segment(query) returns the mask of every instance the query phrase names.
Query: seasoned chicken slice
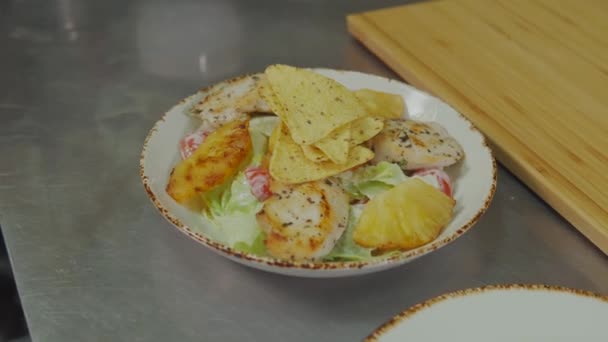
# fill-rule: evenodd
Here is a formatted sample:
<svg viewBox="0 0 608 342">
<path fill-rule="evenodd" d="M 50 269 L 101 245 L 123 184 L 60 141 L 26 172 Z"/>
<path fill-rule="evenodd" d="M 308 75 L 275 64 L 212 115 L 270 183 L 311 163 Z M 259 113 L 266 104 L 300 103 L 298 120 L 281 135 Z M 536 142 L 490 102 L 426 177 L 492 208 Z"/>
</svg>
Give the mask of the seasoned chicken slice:
<svg viewBox="0 0 608 342">
<path fill-rule="evenodd" d="M 463 150 L 459 143 L 438 123 L 425 122 L 403 119 L 387 120 L 383 129 L 371 142 L 375 156 L 372 162 L 377 163 L 381 161 L 386 161 L 399 164 L 403 170 L 412 170 L 424 168 L 449 166 L 460 160 L 464 154 Z"/>
<path fill-rule="evenodd" d="M 261 228 L 267 233 L 266 246 L 270 255 L 279 258 L 294 260 L 308 261 L 320 259 L 329 253 L 346 228 L 348 222 L 349 206 L 348 195 L 337 185 L 327 180 L 288 185 L 273 181 L 270 191 L 274 194 L 264 202 L 264 207 L 257 215 L 257 220 Z"/>
<path fill-rule="evenodd" d="M 191 111 L 194 116 L 201 119 L 206 130 L 211 130 L 216 129 L 229 122 L 239 119 L 245 119 L 248 113 L 259 112 L 270 113 L 271 111 L 268 105 L 260 96 L 258 92 L 258 86 L 268 81 L 263 73 L 253 74 L 221 82 L 208 89 L 207 94 L 202 100 L 193 107 Z"/>
</svg>

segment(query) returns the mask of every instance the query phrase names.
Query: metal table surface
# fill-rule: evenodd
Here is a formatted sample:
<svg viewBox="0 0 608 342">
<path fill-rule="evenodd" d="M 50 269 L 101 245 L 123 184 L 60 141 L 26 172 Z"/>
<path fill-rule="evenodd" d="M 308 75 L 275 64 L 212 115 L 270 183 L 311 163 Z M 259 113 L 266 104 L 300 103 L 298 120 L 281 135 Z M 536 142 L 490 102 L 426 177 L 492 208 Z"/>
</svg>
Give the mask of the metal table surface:
<svg viewBox="0 0 608 342">
<path fill-rule="evenodd" d="M 358 341 L 386 319 L 411 305 L 447 291 L 496 283 L 545 283 L 608 293 L 608 258 L 509 173 L 501 168 L 497 193 L 489 210 L 471 231 L 444 248 L 404 266 L 368 276 L 336 279 L 296 279 L 246 268 L 216 255 L 177 231 L 157 213 L 140 185 L 138 163 L 143 139 L 155 121 L 174 103 L 201 87 L 237 74 L 257 71 L 274 62 L 356 70 L 395 77 L 384 65 L 346 34 L 344 15 L 348 13 L 397 4 L 405 1 L 369 1 L 347 0 L 317 1 L 230 1 L 164 0 L 136 1 L 18 0 L 0 2 L 0 220 L 32 338 L 37 341 Z"/>
</svg>

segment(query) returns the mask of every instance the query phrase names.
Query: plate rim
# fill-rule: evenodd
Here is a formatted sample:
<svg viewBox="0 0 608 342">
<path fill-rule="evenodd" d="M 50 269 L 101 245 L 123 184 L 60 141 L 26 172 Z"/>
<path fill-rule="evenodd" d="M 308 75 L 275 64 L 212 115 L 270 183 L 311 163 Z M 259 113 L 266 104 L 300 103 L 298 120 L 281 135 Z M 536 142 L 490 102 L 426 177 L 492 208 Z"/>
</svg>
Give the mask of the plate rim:
<svg viewBox="0 0 608 342">
<path fill-rule="evenodd" d="M 170 112 L 199 94 L 207 91 L 219 82 L 229 82 L 252 75 L 254 73 L 246 73 L 202 87 L 194 93 L 181 99 L 164 113 L 160 119 L 155 122 L 145 138 L 140 156 L 140 178 L 147 195 L 160 214 L 180 231 L 196 241 L 217 252 L 224 253 L 234 258 L 246 260 L 261 265 L 291 269 L 316 270 L 331 270 L 368 269 L 419 257 L 436 250 L 450 243 L 468 231 L 483 215 L 487 210 L 495 194 L 497 183 L 497 166 L 496 159 L 488 143 L 485 135 L 468 119 L 461 113 L 437 97 L 400 80 L 363 72 L 352 70 L 316 67 L 310 69 L 315 70 L 354 74 L 381 79 L 388 83 L 396 82 L 401 85 L 415 89 L 446 104 L 462 119 L 469 124 L 469 128 L 474 134 L 478 134 L 481 138 L 481 147 L 486 150 L 491 159 L 492 169 L 492 183 L 482 205 L 471 219 L 463 224 L 452 234 L 442 239 L 413 250 L 387 256 L 386 258 L 358 261 L 312 262 L 300 262 L 253 255 L 249 253 L 238 251 L 224 244 L 215 241 L 189 228 L 160 203 L 150 186 L 148 177 L 145 171 L 144 162 L 147 156 L 148 144 L 159 128 L 165 121 Z"/>
<path fill-rule="evenodd" d="M 495 291 L 501 292 L 514 290 L 541 291 L 570 294 L 582 297 L 596 299 L 608 303 L 608 295 L 604 295 L 591 291 L 556 285 L 536 284 L 513 283 L 511 284 L 496 284 L 458 290 L 442 294 L 431 298 L 413 305 L 394 316 L 371 332 L 364 340 L 364 342 L 378 342 L 381 337 L 401 323 L 421 312 L 430 308 L 434 305 L 444 302 L 451 299 L 484 293 Z"/>
</svg>

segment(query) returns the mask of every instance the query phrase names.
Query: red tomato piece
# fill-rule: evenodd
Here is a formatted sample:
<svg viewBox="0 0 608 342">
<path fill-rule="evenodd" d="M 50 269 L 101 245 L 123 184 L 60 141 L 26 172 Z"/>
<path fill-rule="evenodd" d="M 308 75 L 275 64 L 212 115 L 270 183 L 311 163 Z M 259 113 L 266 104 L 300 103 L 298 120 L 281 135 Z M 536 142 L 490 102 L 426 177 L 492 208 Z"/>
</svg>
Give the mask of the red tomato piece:
<svg viewBox="0 0 608 342">
<path fill-rule="evenodd" d="M 270 175 L 267 169 L 260 167 L 250 167 L 245 170 L 245 176 L 251 187 L 251 192 L 259 201 L 263 201 L 270 197 L 272 194 L 270 190 Z"/>
<path fill-rule="evenodd" d="M 436 168 L 430 168 L 428 169 L 421 169 L 414 172 L 411 176 L 418 176 L 422 177 L 429 176 L 435 177 L 436 180 L 439 185 L 439 190 L 443 192 L 448 196 L 452 197 L 453 193 L 453 189 L 450 177 L 442 169 Z"/>
<path fill-rule="evenodd" d="M 182 159 L 186 159 L 195 152 L 199 146 L 204 140 L 207 137 L 208 133 L 204 131 L 196 131 L 196 132 L 186 135 L 179 143 L 180 154 Z"/>
</svg>

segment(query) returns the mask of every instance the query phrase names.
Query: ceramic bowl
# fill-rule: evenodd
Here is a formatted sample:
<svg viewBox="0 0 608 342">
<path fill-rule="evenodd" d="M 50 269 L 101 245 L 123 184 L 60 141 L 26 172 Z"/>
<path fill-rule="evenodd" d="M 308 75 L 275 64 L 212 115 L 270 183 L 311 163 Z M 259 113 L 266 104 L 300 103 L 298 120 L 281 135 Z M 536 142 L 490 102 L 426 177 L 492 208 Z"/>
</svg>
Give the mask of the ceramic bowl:
<svg viewBox="0 0 608 342">
<path fill-rule="evenodd" d="M 605 327 L 605 321 L 608 316 L 608 297 L 582 290 L 542 285 L 495 285 L 458 291 L 442 295 L 416 305 L 394 317 L 377 329 L 366 338 L 367 342 L 428 341 L 467 341 L 471 342 L 506 341 L 608 341 L 608 331 Z"/>
<path fill-rule="evenodd" d="M 435 240 L 421 247 L 384 258 L 367 261 L 347 262 L 294 262 L 257 256 L 237 251 L 213 239 L 211 232 L 213 228 L 203 220 L 200 214 L 189 210 L 175 202 L 165 191 L 170 172 L 179 159 L 178 142 L 184 135 L 198 128 L 197 120 L 187 115 L 188 109 L 206 94 L 205 88 L 182 100 L 163 115 L 150 131 L 144 143 L 140 164 L 141 179 L 148 195 L 159 212 L 180 231 L 202 245 L 219 254 L 240 263 L 262 270 L 294 276 L 313 277 L 332 277 L 360 275 L 396 267 L 436 250 L 455 240 L 471 228 L 489 206 L 495 192 L 497 171 L 495 161 L 483 135 L 465 117 L 437 98 L 399 81 L 353 71 L 342 71 L 327 69 L 313 69 L 318 72 L 334 79 L 352 90 L 366 88 L 403 95 L 410 118 L 419 120 L 439 122 L 462 146 L 466 155 L 462 161 L 446 170 L 454 184 L 454 197 L 457 202 L 453 218 L 449 224 Z"/>
</svg>

